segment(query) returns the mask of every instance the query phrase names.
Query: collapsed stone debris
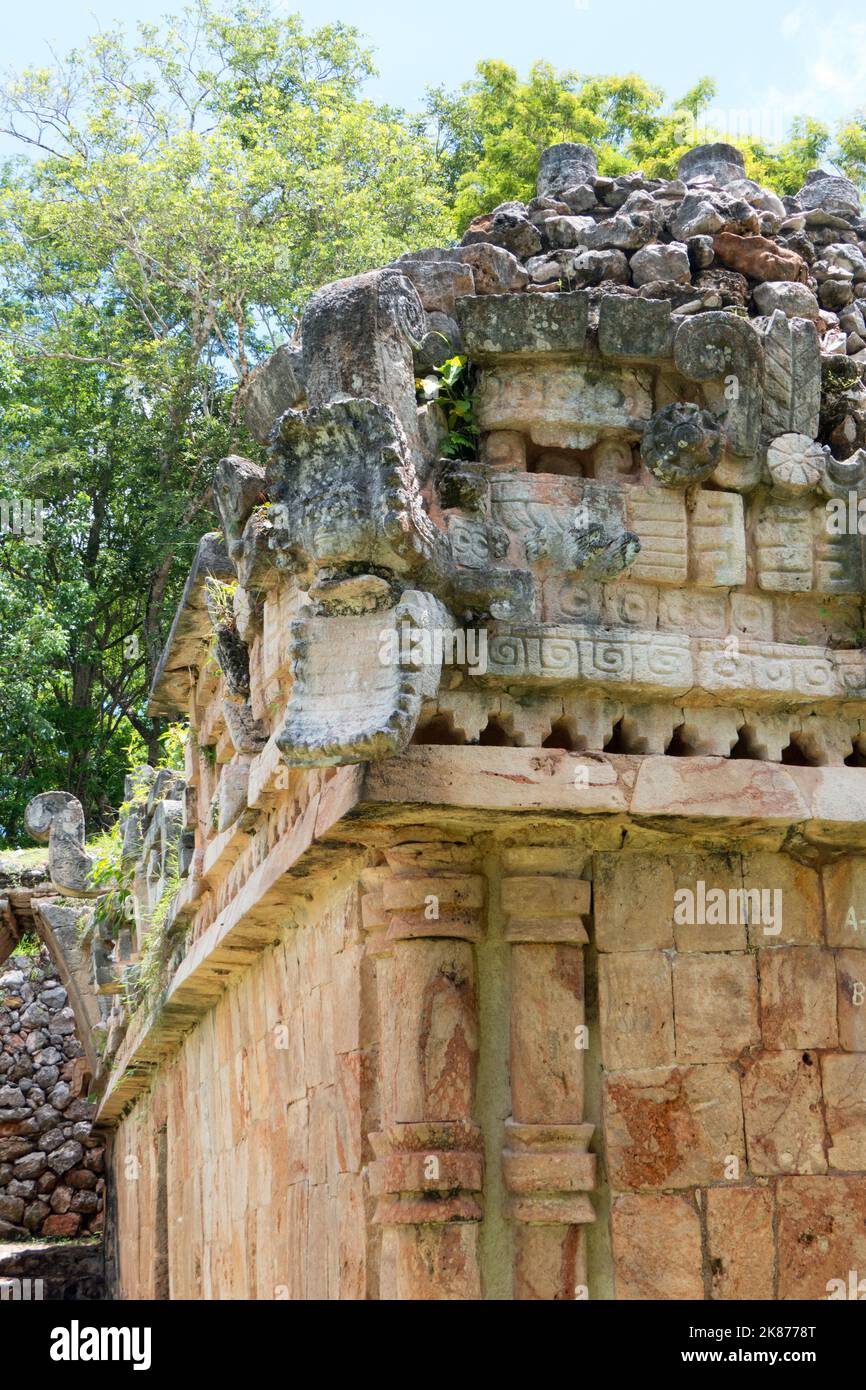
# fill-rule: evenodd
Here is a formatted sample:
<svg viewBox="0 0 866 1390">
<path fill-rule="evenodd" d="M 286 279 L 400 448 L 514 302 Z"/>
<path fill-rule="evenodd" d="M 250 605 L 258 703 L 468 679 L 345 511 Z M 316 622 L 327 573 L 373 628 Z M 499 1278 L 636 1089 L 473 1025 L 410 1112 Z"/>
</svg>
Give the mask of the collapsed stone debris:
<svg viewBox="0 0 866 1390">
<path fill-rule="evenodd" d="M 223 528 L 203 538 L 151 692 L 150 713 L 190 719 L 185 772 L 139 768 L 127 786 L 123 861 L 132 874 L 133 916 L 111 924 L 98 915 L 80 808 L 53 792 L 30 811 L 58 888 L 83 900 L 81 1003 L 98 1035 L 99 1125 L 112 1132 L 118 1290 L 129 1297 L 476 1299 L 824 1298 L 866 1260 L 866 962 L 864 552 L 858 529 L 828 527 L 828 504 L 866 497 L 866 226 L 853 184 L 816 170 L 795 197 L 780 198 L 747 178 L 741 153 L 724 144 L 690 150 L 673 180 L 599 176 L 592 149 L 563 143 L 541 155 L 537 196 L 476 217 L 457 246 L 410 252 L 392 265 L 322 288 L 305 311 L 300 346 L 279 349 L 255 378 L 246 409 L 267 461 L 225 458 L 214 477 Z M 479 448 L 452 450 L 440 399 L 415 385 L 456 353 L 468 360 L 466 406 Z M 772 890 L 770 932 L 753 917 L 677 919 L 674 907 L 701 884 L 748 902 Z M 484 663 L 443 660 L 467 631 L 484 634 Z M 409 630 L 425 659 L 382 661 Z"/>
</svg>

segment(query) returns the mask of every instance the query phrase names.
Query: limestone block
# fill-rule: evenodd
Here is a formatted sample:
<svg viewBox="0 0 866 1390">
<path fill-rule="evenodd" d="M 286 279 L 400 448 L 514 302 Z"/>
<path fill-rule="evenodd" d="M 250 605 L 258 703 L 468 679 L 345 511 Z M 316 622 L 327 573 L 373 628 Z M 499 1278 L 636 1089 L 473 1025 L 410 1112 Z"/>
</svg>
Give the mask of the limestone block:
<svg viewBox="0 0 866 1390">
<path fill-rule="evenodd" d="M 856 949 L 847 949 L 836 952 L 837 995 L 839 1043 L 844 1050 L 855 1052 L 866 1052 L 866 950 Z"/>
<path fill-rule="evenodd" d="M 472 269 L 458 260 L 426 261 L 406 259 L 395 264 L 394 268 L 413 283 L 426 312 L 438 312 L 453 317 L 456 301 L 460 297 L 476 293 Z"/>
<path fill-rule="evenodd" d="M 840 594 L 858 594 L 863 592 L 863 560 L 860 539 L 855 535 L 828 535 L 826 529 L 826 517 L 822 507 L 815 507 L 811 513 L 814 536 L 815 588 L 819 593 Z"/>
<path fill-rule="evenodd" d="M 453 631 L 453 623 L 443 606 L 429 594 L 407 589 L 397 607 L 382 613 L 321 617 L 308 608 L 293 623 L 294 685 L 283 726 L 275 740 L 289 766 L 328 766 L 360 762 L 398 751 L 408 743 L 418 722 L 423 701 L 437 694 L 443 653 L 442 631 Z"/>
<path fill-rule="evenodd" d="M 678 952 L 727 952 L 744 950 L 747 943 L 744 921 L 747 914 L 741 898 L 743 884 L 741 857 L 736 854 L 698 852 L 672 856 L 669 861 L 673 876 L 675 891 L 673 912 L 675 943 Z M 723 899 L 716 897 L 720 891 Z"/>
<path fill-rule="evenodd" d="M 759 1054 L 746 1062 L 742 1083 L 743 1105 L 750 1172 L 762 1175 L 785 1173 L 826 1173 L 825 1136 L 818 1055 L 810 1052 L 783 1051 Z"/>
<path fill-rule="evenodd" d="M 768 1187 L 730 1188 L 709 1188 L 705 1195 L 708 1246 L 712 1277 L 712 1298 L 724 1300 L 753 1300 L 768 1301 L 774 1299 L 775 1252 L 773 1191 Z"/>
<path fill-rule="evenodd" d="M 85 821 L 81 803 L 69 793 L 57 791 L 39 794 L 28 802 L 25 812 L 25 828 L 30 836 L 40 842 L 48 842 L 49 873 L 56 888 L 70 896 L 93 896 L 101 890 L 94 889 L 89 880 L 94 860 L 85 850 Z"/>
<path fill-rule="evenodd" d="M 420 939 L 396 942 L 392 955 L 378 962 L 379 986 L 382 1111 L 387 1124 L 439 1120 L 459 1120 L 471 1117 L 478 1038 L 478 1029 L 472 949 L 468 943 L 457 940 Z"/>
<path fill-rule="evenodd" d="M 630 577 L 603 586 L 602 610 L 604 623 L 612 627 L 632 626 L 646 630 L 655 630 L 657 623 L 660 590 L 650 585 L 632 583 Z"/>
<path fill-rule="evenodd" d="M 755 559 L 758 586 L 764 590 L 786 592 L 810 590 L 812 586 L 812 534 L 810 517 L 799 504 L 769 499 L 764 505 L 754 525 Z"/>
<path fill-rule="evenodd" d="M 583 1118 L 583 1072 L 584 1052 L 579 1031 L 584 1023 L 584 988 L 582 947 L 570 945 L 515 944 L 512 949 L 511 1088 L 514 1120 L 528 1124 L 578 1124 Z"/>
<path fill-rule="evenodd" d="M 760 439 L 763 365 L 763 349 L 761 339 L 748 321 L 725 311 L 710 311 L 684 319 L 677 331 L 674 343 L 674 360 L 678 371 L 691 380 L 704 382 L 708 404 L 720 414 L 731 451 L 738 456 L 749 457 L 755 453 Z M 733 379 L 737 384 L 736 392 L 727 389 Z"/>
<path fill-rule="evenodd" d="M 599 306 L 598 343 L 600 352 L 605 356 L 647 360 L 672 357 L 674 328 L 671 318 L 671 307 L 668 301 L 632 298 L 618 295 L 605 295 Z"/>
<path fill-rule="evenodd" d="M 728 757 L 737 740 L 741 723 L 741 716 L 738 711 L 720 708 L 706 709 L 696 707 L 684 710 L 682 722 L 679 727 L 682 744 L 693 755 Z"/>
<path fill-rule="evenodd" d="M 866 1270 L 866 1177 L 813 1176 L 782 1178 L 777 1185 L 779 1297 L 784 1300 L 825 1300 L 834 1286 L 828 1281 L 837 1280 L 847 1291 L 849 1270 Z"/>
<path fill-rule="evenodd" d="M 720 1182 L 731 1157 L 746 1166 L 740 1091 L 735 1070 L 725 1065 L 674 1066 L 670 1067 L 608 1074 L 604 1081 L 604 1119 L 606 1155 L 610 1182 L 617 1189 L 671 1189 Z"/>
<path fill-rule="evenodd" d="M 683 1062 L 710 1062 L 735 1057 L 760 1041 L 757 980 L 754 957 L 747 954 L 695 953 L 676 957 L 673 967 L 674 1010 L 676 1023 L 676 1057 Z"/>
<path fill-rule="evenodd" d="M 759 852 L 743 856 L 743 887 L 748 892 L 771 893 L 772 897 L 767 900 L 773 909 L 777 903 L 781 908 L 781 922 L 769 923 L 756 917 L 749 922 L 749 944 L 754 947 L 819 945 L 823 939 L 823 916 L 819 876 L 815 870 L 785 855 Z M 773 929 L 778 925 L 782 926 L 780 932 Z"/>
<path fill-rule="evenodd" d="M 677 169 L 678 177 L 687 184 L 691 181 L 708 177 L 714 179 L 719 186 L 741 181 L 745 174 L 745 164 L 742 151 L 733 145 L 722 142 L 712 142 L 697 145 L 685 152 L 679 159 Z"/>
<path fill-rule="evenodd" d="M 702 591 L 659 588 L 659 627 L 666 630 L 687 631 L 695 635 L 724 637 L 728 632 L 727 595 Z M 772 638 L 772 610 L 770 610 L 770 624 L 767 636 Z"/>
<path fill-rule="evenodd" d="M 619 723 L 619 733 L 623 748 L 626 752 L 644 755 L 661 755 L 666 751 L 681 717 L 678 710 L 667 708 L 662 704 L 635 705 L 630 703 L 624 706 Z"/>
<path fill-rule="evenodd" d="M 553 1224 L 523 1224 L 517 1233 L 514 1266 L 513 1296 L 516 1301 L 563 1301 L 574 1300 L 579 1289 L 587 1289 L 586 1249 L 583 1232 L 579 1225 Z"/>
<path fill-rule="evenodd" d="M 596 944 L 600 951 L 625 951 L 663 949 L 674 945 L 673 916 L 675 880 L 670 864 L 656 855 L 626 854 L 596 854 L 594 861 L 594 903 Z"/>
<path fill-rule="evenodd" d="M 730 596 L 731 614 L 731 631 L 754 640 L 772 641 L 774 636 L 773 616 L 774 612 L 773 600 L 760 595 L 735 593 Z M 786 636 L 790 630 L 786 627 L 779 635 Z"/>
<path fill-rule="evenodd" d="M 516 431 L 492 431 L 482 436 L 480 454 L 481 458 L 490 468 L 505 471 L 526 472 L 526 442 L 522 434 Z"/>
<path fill-rule="evenodd" d="M 681 634 L 667 634 L 620 629 L 608 630 L 576 625 L 545 628 L 542 633 L 532 626 L 497 623 L 491 626 L 488 644 L 487 677 L 515 684 L 535 683 L 540 679 L 547 684 L 573 685 L 579 678 L 598 693 L 613 694 L 621 690 L 637 694 L 663 688 L 670 697 L 685 693 L 694 684 L 689 639 Z"/>
<path fill-rule="evenodd" d="M 700 587 L 728 587 L 744 584 L 746 580 L 746 544 L 742 498 L 737 493 L 702 491 L 697 494 L 694 507 L 688 515 L 689 568 L 691 581 Z"/>
<path fill-rule="evenodd" d="M 762 950 L 758 953 L 763 1037 L 765 1047 L 772 1049 L 815 1048 L 834 1047 L 838 1041 L 836 1010 L 836 974 L 832 956 L 820 947 L 794 947 Z"/>
<path fill-rule="evenodd" d="M 848 856 L 835 862 L 824 866 L 821 872 L 826 918 L 827 942 L 832 946 L 846 946 L 866 949 L 866 860 Z"/>
<path fill-rule="evenodd" d="M 509 354 L 579 353 L 584 347 L 588 320 L 588 296 L 584 291 L 570 293 L 526 296 L 509 294 L 463 298 L 457 302 L 456 313 L 466 353 L 478 360 Z"/>
<path fill-rule="evenodd" d="M 621 1301 L 640 1300 L 702 1300 L 704 1296 L 702 1269 L 700 1218 L 696 1209 L 687 1199 L 668 1195 L 624 1195 L 616 1198 L 612 1206 L 611 1223 L 616 1299 Z"/>
<path fill-rule="evenodd" d="M 261 444 L 267 444 L 272 427 L 280 414 L 287 409 L 299 406 L 305 395 L 303 356 L 301 350 L 284 343 L 275 349 L 250 378 L 244 409 L 244 417 L 251 434 Z"/>
<path fill-rule="evenodd" d="M 599 956 L 599 1013 L 603 1062 L 608 1070 L 635 1069 L 660 1066 L 668 1062 L 673 1053 L 674 1032 L 670 960 L 660 951 L 618 951 Z"/>
<path fill-rule="evenodd" d="M 566 692 L 563 697 L 564 718 L 573 729 L 576 741 L 575 746 L 581 751 L 590 750 L 595 751 L 603 749 L 612 736 L 614 725 L 621 712 L 621 706 L 613 702 L 589 699 L 582 696 L 570 698 Z"/>
<path fill-rule="evenodd" d="M 852 749 L 853 740 L 859 731 L 857 723 L 835 715 L 810 712 L 792 721 L 792 732 L 796 729 L 796 742 L 811 764 L 817 766 L 842 766 Z"/>
<path fill-rule="evenodd" d="M 597 159 L 595 151 L 589 145 L 573 142 L 560 142 L 545 148 L 540 157 L 537 179 L 537 192 L 539 196 L 557 195 L 590 181 L 597 173 Z"/>
<path fill-rule="evenodd" d="M 627 517 L 629 526 L 638 536 L 641 542 L 641 551 L 631 570 L 632 577 L 662 584 L 681 585 L 686 582 L 688 570 L 688 546 L 685 502 L 681 493 L 661 488 L 630 489 L 627 495 Z"/>
<path fill-rule="evenodd" d="M 821 1071 L 827 1130 L 829 1138 L 828 1161 L 831 1170 L 851 1171 L 866 1168 L 866 1056 L 826 1053 L 821 1056 Z"/>
<path fill-rule="evenodd" d="M 591 884 L 571 875 L 547 875 L 535 874 L 504 876 L 501 882 L 501 903 L 504 916 L 506 939 L 513 942 L 530 941 L 583 943 L 589 940 L 581 918 L 591 911 Z"/>
</svg>

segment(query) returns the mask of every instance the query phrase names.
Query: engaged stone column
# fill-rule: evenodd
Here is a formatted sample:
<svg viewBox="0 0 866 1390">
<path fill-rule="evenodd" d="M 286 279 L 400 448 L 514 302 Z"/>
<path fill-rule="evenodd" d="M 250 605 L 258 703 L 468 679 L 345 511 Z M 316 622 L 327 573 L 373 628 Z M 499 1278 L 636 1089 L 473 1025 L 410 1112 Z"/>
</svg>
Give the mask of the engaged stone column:
<svg viewBox="0 0 866 1390">
<path fill-rule="evenodd" d="M 374 1219 L 383 1228 L 380 1273 L 381 1299 L 476 1299 L 482 1296 L 477 1243 L 482 1181 L 482 1136 L 472 1117 L 479 1040 L 474 946 L 481 933 L 484 880 L 475 869 L 475 852 L 467 846 L 413 842 L 386 852 L 387 867 L 366 871 L 362 909 L 370 953 L 378 957 L 379 1071 L 382 1129 L 370 1138 L 376 1157 L 371 1173 L 371 1188 L 378 1199 Z"/>
<path fill-rule="evenodd" d="M 588 1192 L 595 1184 L 595 1157 L 586 1151 L 594 1126 L 583 1123 L 585 1026 L 583 945 L 588 939 L 581 917 L 590 911 L 591 885 L 574 874 L 574 853 L 567 849 L 535 847 L 505 851 L 501 895 L 506 940 L 512 943 L 511 1070 L 512 1116 L 507 1122 L 503 1169 L 512 1220 L 516 1223 L 514 1294 L 516 1300 L 563 1300 L 587 1297 L 583 1226 L 595 1218 Z"/>
</svg>

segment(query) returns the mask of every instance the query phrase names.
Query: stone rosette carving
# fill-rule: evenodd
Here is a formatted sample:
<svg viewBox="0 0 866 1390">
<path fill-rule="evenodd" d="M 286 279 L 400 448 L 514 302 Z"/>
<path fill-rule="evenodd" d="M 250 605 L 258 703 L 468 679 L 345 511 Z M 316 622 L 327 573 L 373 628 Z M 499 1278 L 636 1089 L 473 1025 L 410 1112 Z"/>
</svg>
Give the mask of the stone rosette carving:
<svg viewBox="0 0 866 1390">
<path fill-rule="evenodd" d="M 641 455 L 650 473 L 668 487 L 683 487 L 701 482 L 711 474 L 718 464 L 722 448 L 722 434 L 716 420 L 709 412 L 689 403 L 673 403 L 658 410 L 650 420 L 641 442 Z"/>
<path fill-rule="evenodd" d="M 791 497 L 805 495 L 816 488 L 825 471 L 827 450 L 804 434 L 788 433 L 777 437 L 767 448 L 767 468 L 775 491 L 781 495 Z"/>
</svg>

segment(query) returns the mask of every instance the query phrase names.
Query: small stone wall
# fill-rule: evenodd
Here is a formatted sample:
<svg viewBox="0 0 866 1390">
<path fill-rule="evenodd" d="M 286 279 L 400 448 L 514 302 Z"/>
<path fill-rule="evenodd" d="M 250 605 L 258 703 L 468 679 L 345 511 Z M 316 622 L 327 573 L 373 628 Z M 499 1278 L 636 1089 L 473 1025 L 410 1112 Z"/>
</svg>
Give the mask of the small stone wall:
<svg viewBox="0 0 866 1390">
<path fill-rule="evenodd" d="M 13 954 L 0 966 L 0 1239 L 8 1240 L 39 1236 L 71 1236 L 102 1231 L 103 1183 L 103 1142 L 90 1134 L 95 1107 L 85 1096 L 87 1068 L 68 998 L 47 950 L 42 948 L 37 955 Z"/>
</svg>

